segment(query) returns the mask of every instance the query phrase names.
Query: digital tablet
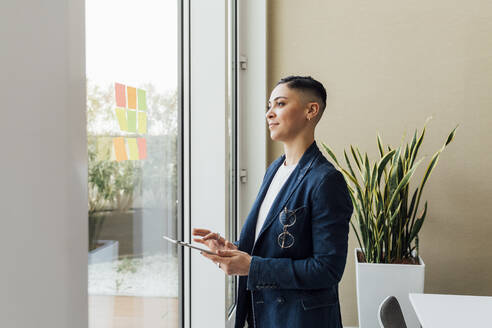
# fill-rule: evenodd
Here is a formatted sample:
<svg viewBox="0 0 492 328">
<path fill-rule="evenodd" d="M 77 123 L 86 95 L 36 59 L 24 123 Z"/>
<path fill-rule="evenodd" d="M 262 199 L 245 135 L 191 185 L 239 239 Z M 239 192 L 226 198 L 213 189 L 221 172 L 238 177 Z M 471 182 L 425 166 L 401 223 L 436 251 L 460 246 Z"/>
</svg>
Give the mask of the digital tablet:
<svg viewBox="0 0 492 328">
<path fill-rule="evenodd" d="M 187 247 L 201 251 L 212 255 L 217 255 L 217 254 L 209 250 L 193 245 L 182 241 L 176 240 L 173 239 L 166 236 L 162 236 L 162 238 L 163 238 L 170 242 L 178 245 Z"/>
</svg>

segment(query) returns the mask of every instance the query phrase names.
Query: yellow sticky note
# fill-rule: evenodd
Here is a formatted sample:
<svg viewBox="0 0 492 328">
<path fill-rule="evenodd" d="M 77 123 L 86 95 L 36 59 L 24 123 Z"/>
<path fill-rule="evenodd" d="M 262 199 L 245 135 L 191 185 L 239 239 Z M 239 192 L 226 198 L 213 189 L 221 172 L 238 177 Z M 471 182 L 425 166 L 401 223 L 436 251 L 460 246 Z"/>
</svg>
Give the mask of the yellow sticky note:
<svg viewBox="0 0 492 328">
<path fill-rule="evenodd" d="M 143 112 L 139 111 L 138 114 L 138 131 L 140 134 L 144 134 L 147 133 L 147 116 L 146 112 Z"/>
<path fill-rule="evenodd" d="M 106 137 L 98 137 L 97 142 L 97 160 L 104 161 L 106 161 L 110 159 L 111 155 L 112 142 L 110 138 Z"/>
<path fill-rule="evenodd" d="M 136 88 L 128 86 L 127 87 L 128 106 L 128 108 L 134 109 L 138 108 L 136 106 L 137 99 Z"/>
<path fill-rule="evenodd" d="M 121 108 L 115 108 L 116 114 L 119 124 L 119 126 L 121 131 L 128 131 L 128 125 L 127 121 L 126 110 Z"/>
<path fill-rule="evenodd" d="M 114 147 L 111 147 L 111 152 L 110 161 L 116 161 L 116 156 Z M 111 139 L 111 143 L 112 145 L 112 141 Z"/>
<path fill-rule="evenodd" d="M 125 146 L 124 138 L 122 137 L 115 137 L 117 138 L 113 138 L 113 142 L 116 160 L 119 162 L 125 160 L 127 160 L 127 154 Z"/>
<path fill-rule="evenodd" d="M 137 142 L 136 138 L 126 138 L 127 141 L 129 153 L 130 156 L 129 157 L 130 160 L 138 160 L 139 158 L 139 153 L 138 149 Z"/>
</svg>

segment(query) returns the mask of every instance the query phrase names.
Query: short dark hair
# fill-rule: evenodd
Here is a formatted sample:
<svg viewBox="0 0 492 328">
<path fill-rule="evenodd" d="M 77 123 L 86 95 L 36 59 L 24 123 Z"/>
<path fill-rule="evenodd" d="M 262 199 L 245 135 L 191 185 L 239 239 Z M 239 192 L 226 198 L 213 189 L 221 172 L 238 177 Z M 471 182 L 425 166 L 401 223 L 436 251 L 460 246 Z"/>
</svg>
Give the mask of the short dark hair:
<svg viewBox="0 0 492 328">
<path fill-rule="evenodd" d="M 288 76 L 279 80 L 277 85 L 282 84 L 286 84 L 290 88 L 308 92 L 313 94 L 317 98 L 319 98 L 320 104 L 319 103 L 322 114 L 326 106 L 326 102 L 327 96 L 326 90 L 322 84 L 318 81 L 314 79 L 310 76 Z"/>
</svg>

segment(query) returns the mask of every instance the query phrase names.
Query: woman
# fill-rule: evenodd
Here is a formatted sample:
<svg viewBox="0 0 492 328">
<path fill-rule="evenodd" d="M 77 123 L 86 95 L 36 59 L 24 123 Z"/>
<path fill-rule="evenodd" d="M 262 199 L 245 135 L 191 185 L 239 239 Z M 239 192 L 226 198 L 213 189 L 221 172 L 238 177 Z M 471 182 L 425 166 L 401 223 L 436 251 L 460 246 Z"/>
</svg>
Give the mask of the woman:
<svg viewBox="0 0 492 328">
<path fill-rule="evenodd" d="M 272 140 L 283 142 L 285 154 L 281 156 L 268 167 L 258 195 L 242 229 L 239 241 L 231 243 L 218 234 L 205 229 L 194 229 L 195 241 L 204 244 L 218 255 L 201 254 L 219 265 L 226 274 L 239 276 L 235 327 L 244 327 L 246 321 L 249 327 L 323 327 L 342 328 L 338 295 L 338 284 L 341 279 L 346 262 L 349 226 L 349 222 L 353 209 L 343 175 L 323 156 L 314 140 L 314 132 L 326 105 L 326 92 L 322 84 L 310 77 L 290 76 L 279 81 L 271 94 L 266 115 Z"/>
</svg>

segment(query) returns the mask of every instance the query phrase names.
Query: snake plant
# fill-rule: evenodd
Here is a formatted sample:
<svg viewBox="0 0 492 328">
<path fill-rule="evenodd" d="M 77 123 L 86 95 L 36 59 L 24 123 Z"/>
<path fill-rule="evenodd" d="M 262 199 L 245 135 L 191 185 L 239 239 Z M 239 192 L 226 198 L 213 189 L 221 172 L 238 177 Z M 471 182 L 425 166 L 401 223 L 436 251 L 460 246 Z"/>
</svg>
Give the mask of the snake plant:
<svg viewBox="0 0 492 328">
<path fill-rule="evenodd" d="M 371 164 L 366 152 L 363 157 L 357 147 L 350 145 L 350 154 L 356 166 L 353 166 L 346 151 L 344 150 L 346 168 L 342 167 L 333 152 L 326 144 L 322 143 L 323 148 L 333 160 L 345 178 L 354 208 L 354 213 L 358 230 L 351 219 L 351 224 L 355 232 L 363 256 L 362 260 L 368 263 L 417 263 L 419 250 L 418 245 L 418 235 L 426 216 L 428 205 L 427 200 L 422 211 L 418 211 L 423 189 L 443 150 L 453 140 L 457 126 L 452 130 L 443 146 L 433 155 L 429 163 L 421 181 L 410 197 L 410 181 L 423 158 L 416 160 L 425 135 L 427 120 L 419 137 L 416 129 L 412 141 L 393 149 L 388 145 L 386 152 L 380 136 L 376 136 L 380 159 Z"/>
</svg>

